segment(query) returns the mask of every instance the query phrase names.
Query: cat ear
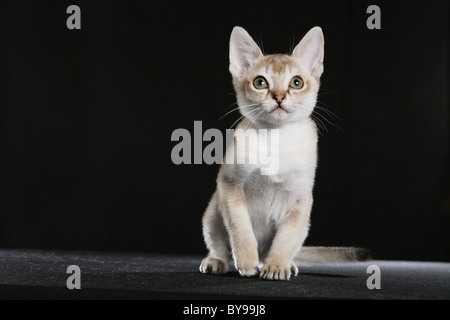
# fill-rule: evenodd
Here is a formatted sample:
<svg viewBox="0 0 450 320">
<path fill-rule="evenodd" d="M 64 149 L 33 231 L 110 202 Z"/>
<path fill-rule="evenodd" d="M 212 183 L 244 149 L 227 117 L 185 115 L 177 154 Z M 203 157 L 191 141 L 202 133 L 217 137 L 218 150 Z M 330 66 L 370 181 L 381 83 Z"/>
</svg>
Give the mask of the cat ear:
<svg viewBox="0 0 450 320">
<path fill-rule="evenodd" d="M 229 54 L 230 64 L 230 70 L 231 74 L 235 77 L 241 77 L 244 73 L 253 63 L 257 59 L 263 56 L 263 55 L 259 47 L 247 32 L 247 31 L 240 27 L 234 27 L 230 39 L 230 50 Z"/>
<path fill-rule="evenodd" d="M 295 48 L 291 56 L 297 57 L 301 66 L 305 68 L 310 74 L 318 80 L 323 72 L 324 46 L 324 38 L 322 30 L 320 27 L 314 27 L 309 31 Z"/>
</svg>

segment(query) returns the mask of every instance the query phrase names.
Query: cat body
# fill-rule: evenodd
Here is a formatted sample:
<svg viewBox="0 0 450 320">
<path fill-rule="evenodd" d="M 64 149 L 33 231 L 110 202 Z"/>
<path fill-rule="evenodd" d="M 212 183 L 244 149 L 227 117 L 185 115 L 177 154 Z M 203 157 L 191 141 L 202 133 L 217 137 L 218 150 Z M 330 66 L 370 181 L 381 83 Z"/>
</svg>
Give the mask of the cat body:
<svg viewBox="0 0 450 320">
<path fill-rule="evenodd" d="M 286 280 L 298 274 L 297 260 L 320 261 L 329 257 L 337 261 L 353 260 L 358 251 L 351 248 L 301 248 L 308 234 L 313 198 L 312 194 L 317 163 L 317 130 L 315 124 L 310 118 L 316 104 L 321 75 L 323 71 L 324 41 L 322 30 L 317 27 L 311 29 L 290 55 L 263 55 L 258 46 L 243 28 L 235 27 L 230 38 L 230 69 L 240 111 L 244 118 L 235 129 L 254 130 L 258 135 L 259 129 L 277 130 L 279 136 L 277 153 L 271 155 L 278 157 L 278 169 L 274 174 L 261 175 L 262 163 L 229 164 L 225 162 L 220 168 L 217 180 L 217 188 L 203 216 L 203 234 L 209 253 L 200 266 L 200 271 L 204 273 L 222 274 L 229 270 L 228 260 L 231 252 L 238 272 L 244 276 L 253 276 L 259 272 L 261 278 L 281 280 Z M 256 151 L 253 145 L 244 151 L 237 149 L 235 144 L 230 144 L 226 152 L 245 152 L 244 157 Z"/>
</svg>

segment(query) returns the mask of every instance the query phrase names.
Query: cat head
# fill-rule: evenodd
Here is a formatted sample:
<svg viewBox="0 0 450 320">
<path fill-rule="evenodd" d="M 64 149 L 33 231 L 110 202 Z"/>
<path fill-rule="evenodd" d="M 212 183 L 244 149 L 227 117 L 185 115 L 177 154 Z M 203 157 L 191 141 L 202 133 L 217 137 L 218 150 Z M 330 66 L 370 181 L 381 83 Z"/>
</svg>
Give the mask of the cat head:
<svg viewBox="0 0 450 320">
<path fill-rule="evenodd" d="M 323 71 L 324 45 L 324 37 L 320 27 L 312 28 L 298 44 L 290 55 L 280 54 L 264 55 L 258 46 L 248 33 L 242 27 L 234 27 L 230 39 L 230 69 L 233 79 L 233 83 L 237 96 L 237 100 L 241 114 L 254 123 L 273 126 L 279 126 L 286 123 L 300 121 L 308 119 L 315 106 L 320 83 L 320 77 Z"/>
</svg>

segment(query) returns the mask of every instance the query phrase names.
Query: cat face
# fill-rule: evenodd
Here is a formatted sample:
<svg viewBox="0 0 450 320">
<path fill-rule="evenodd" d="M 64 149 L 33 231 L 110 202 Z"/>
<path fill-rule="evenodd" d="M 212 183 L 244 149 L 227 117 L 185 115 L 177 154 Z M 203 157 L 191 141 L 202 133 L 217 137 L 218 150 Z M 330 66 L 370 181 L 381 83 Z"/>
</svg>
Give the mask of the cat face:
<svg viewBox="0 0 450 320">
<path fill-rule="evenodd" d="M 235 26 L 230 41 L 230 71 L 233 77 L 233 81 L 241 114 L 256 124 L 279 126 L 285 123 L 301 121 L 309 118 L 315 106 L 319 87 L 319 82 L 323 69 L 323 35 L 320 28 L 313 28 L 302 40 L 293 51 L 292 55 L 283 55 L 277 54 L 264 56 L 257 45 L 244 29 Z"/>
</svg>

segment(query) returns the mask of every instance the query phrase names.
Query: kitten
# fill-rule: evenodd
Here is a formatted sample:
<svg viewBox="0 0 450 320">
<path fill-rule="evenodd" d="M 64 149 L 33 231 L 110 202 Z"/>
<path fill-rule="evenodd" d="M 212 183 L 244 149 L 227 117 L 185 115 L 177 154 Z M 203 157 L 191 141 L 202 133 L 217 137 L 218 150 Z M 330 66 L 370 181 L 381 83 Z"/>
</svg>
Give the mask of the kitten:
<svg viewBox="0 0 450 320">
<path fill-rule="evenodd" d="M 256 43 L 243 28 L 235 27 L 230 37 L 230 69 L 240 111 L 244 118 L 235 129 L 279 129 L 279 169 L 275 175 L 261 175 L 259 164 L 222 164 L 217 179 L 217 188 L 203 216 L 203 234 L 209 253 L 200 266 L 201 273 L 223 274 L 229 270 L 230 247 L 236 268 L 242 276 L 253 276 L 259 272 L 260 277 L 265 279 L 288 280 L 299 273 L 296 263 L 303 261 L 350 261 L 360 259 L 361 250 L 354 248 L 301 247 L 308 234 L 311 208 L 313 204 L 312 194 L 317 160 L 317 129 L 310 116 L 315 106 L 323 69 L 324 49 L 324 38 L 321 28 L 317 27 L 310 30 L 295 48 L 291 55 L 276 54 L 264 56 Z M 232 152 L 239 152 L 232 144 Z"/>
</svg>

